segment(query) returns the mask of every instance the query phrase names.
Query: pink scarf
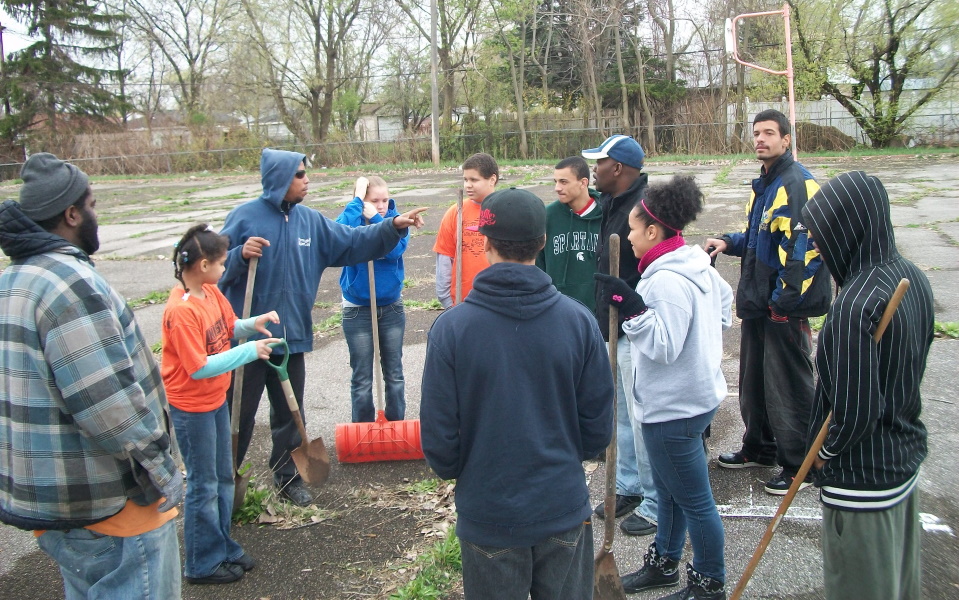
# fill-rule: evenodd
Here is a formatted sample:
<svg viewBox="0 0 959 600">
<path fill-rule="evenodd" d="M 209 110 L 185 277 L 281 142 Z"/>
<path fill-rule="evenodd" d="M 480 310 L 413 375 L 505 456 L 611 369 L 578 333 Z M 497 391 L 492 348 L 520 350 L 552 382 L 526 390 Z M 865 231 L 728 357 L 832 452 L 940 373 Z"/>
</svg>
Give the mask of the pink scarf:
<svg viewBox="0 0 959 600">
<path fill-rule="evenodd" d="M 676 235 L 661 242 L 649 250 L 641 259 L 638 266 L 639 273 L 642 274 L 655 260 L 668 253 L 685 246 L 685 241 L 682 235 Z"/>
</svg>

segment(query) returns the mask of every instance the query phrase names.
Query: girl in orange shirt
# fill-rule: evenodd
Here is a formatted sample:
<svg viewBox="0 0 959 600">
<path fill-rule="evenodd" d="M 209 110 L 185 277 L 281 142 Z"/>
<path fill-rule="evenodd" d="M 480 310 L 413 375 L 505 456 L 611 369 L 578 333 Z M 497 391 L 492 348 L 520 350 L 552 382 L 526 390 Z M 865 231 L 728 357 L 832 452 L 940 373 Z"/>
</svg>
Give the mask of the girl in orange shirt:
<svg viewBox="0 0 959 600">
<path fill-rule="evenodd" d="M 270 344 L 280 341 L 269 336 L 266 322 L 279 323 L 279 317 L 275 311 L 240 321 L 216 285 L 223 273 L 229 241 L 201 224 L 190 228 L 175 247 L 174 264 L 177 284 L 171 292 L 163 315 L 161 373 L 169 400 L 174 427 L 187 471 L 187 488 L 184 506 L 185 580 L 195 584 L 216 584 L 236 581 L 256 564 L 230 536 L 234 488 L 229 411 L 225 401 L 231 378 L 230 373 L 235 367 L 270 356 Z M 268 337 L 230 348 L 230 339 L 252 336 L 259 332 Z"/>
</svg>

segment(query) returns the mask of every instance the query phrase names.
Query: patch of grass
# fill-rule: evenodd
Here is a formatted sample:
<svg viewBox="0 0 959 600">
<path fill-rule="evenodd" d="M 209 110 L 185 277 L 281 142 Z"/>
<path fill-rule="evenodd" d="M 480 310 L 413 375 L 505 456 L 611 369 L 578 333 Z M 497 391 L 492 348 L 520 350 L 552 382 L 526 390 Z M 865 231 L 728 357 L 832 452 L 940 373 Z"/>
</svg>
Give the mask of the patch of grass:
<svg viewBox="0 0 959 600">
<path fill-rule="evenodd" d="M 240 524 L 255 523 L 264 511 L 264 505 L 272 493 L 270 488 L 254 485 L 255 481 L 255 476 L 251 476 L 243 503 L 239 509 L 235 511 L 232 517 L 234 522 Z M 240 473 L 244 473 L 252 467 L 249 462 L 240 469 Z"/>
<path fill-rule="evenodd" d="M 342 313 L 337 313 L 332 315 L 323 321 L 314 325 L 313 327 L 314 333 L 327 333 L 341 326 L 342 322 Z"/>
<path fill-rule="evenodd" d="M 128 237 L 131 239 L 135 239 L 156 233 L 160 233 L 166 230 L 148 230 L 150 231 L 145 231 L 132 234 Z"/>
<path fill-rule="evenodd" d="M 153 354 L 157 354 L 161 353 L 162 349 L 162 342 L 155 342 L 151 347 L 151 351 Z"/>
<path fill-rule="evenodd" d="M 404 307 L 413 309 L 434 310 L 441 311 L 443 308 L 438 299 L 433 298 L 429 301 L 425 302 L 409 299 L 404 299 L 403 303 Z"/>
<path fill-rule="evenodd" d="M 414 286 L 415 284 L 411 279 L 407 278 L 406 277 L 403 281 L 403 290 L 408 289 Z"/>
<path fill-rule="evenodd" d="M 168 297 L 169 293 L 166 289 L 161 291 L 155 291 L 151 292 L 146 296 L 128 301 L 129 306 L 134 310 L 145 306 L 158 304 L 159 303 L 165 303 Z"/>
<path fill-rule="evenodd" d="M 935 334 L 941 337 L 948 337 L 954 339 L 959 339 L 959 322 L 940 322 L 936 321 L 934 324 L 934 330 Z"/>
<path fill-rule="evenodd" d="M 450 530 L 446 538 L 438 542 L 425 553 L 417 558 L 413 566 L 420 569 L 413 579 L 389 596 L 390 600 L 431 600 L 445 597 L 445 593 L 460 579 L 462 572 L 462 562 L 460 544 L 454 532 Z"/>
<path fill-rule="evenodd" d="M 732 161 L 731 163 L 720 168 L 715 178 L 715 183 L 720 184 L 724 184 L 728 183 L 728 178 L 733 168 L 738 161 Z"/>
<path fill-rule="evenodd" d="M 313 306 L 316 308 L 326 309 L 330 309 L 334 306 L 332 302 L 322 301 L 316 301 Z"/>
<path fill-rule="evenodd" d="M 843 172 L 843 170 L 842 169 L 834 168 L 830 168 L 826 169 L 826 178 L 831 179 L 837 176 Z"/>
<path fill-rule="evenodd" d="M 412 482 L 404 488 L 404 491 L 411 494 L 430 494 L 436 492 L 439 488 L 441 481 L 436 478 L 428 478 L 428 479 Z"/>
<path fill-rule="evenodd" d="M 810 317 L 808 320 L 811 329 L 816 331 L 820 331 L 825 321 L 826 317 L 824 316 L 820 316 L 818 317 Z"/>
</svg>

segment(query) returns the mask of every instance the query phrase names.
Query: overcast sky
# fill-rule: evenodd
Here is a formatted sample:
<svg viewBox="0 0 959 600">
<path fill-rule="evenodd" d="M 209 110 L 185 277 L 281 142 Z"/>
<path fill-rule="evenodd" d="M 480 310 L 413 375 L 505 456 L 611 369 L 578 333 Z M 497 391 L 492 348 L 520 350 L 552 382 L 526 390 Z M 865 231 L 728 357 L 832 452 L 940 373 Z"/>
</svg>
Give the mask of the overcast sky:
<svg viewBox="0 0 959 600">
<path fill-rule="evenodd" d="M 0 8 L 0 24 L 4 26 L 3 35 L 3 50 L 6 55 L 12 52 L 21 49 L 30 43 L 29 39 L 25 34 L 25 27 L 17 22 Z"/>
</svg>

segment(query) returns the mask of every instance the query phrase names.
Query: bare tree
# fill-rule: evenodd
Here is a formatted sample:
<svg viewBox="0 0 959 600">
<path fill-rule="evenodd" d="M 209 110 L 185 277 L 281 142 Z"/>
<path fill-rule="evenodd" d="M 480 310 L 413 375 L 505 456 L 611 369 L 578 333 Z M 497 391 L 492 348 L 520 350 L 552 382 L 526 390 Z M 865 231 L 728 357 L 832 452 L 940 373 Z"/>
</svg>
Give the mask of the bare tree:
<svg viewBox="0 0 959 600">
<path fill-rule="evenodd" d="M 475 26 L 481 0 L 436 0 L 438 13 L 437 36 L 437 51 L 442 78 L 441 86 L 442 98 L 442 112 L 441 127 L 447 129 L 452 125 L 452 118 L 455 101 L 455 72 L 467 62 L 471 41 L 475 41 Z M 431 40 L 428 12 L 424 14 L 422 4 L 411 0 L 395 0 L 399 6 L 428 44 Z"/>
<path fill-rule="evenodd" d="M 128 0 L 128 6 L 133 22 L 142 35 L 151 41 L 166 60 L 176 81 L 176 99 L 180 107 L 190 115 L 203 111 L 202 93 L 205 80 L 216 66 L 224 60 L 223 44 L 225 27 L 239 15 L 239 5 L 232 0 Z"/>
</svg>

